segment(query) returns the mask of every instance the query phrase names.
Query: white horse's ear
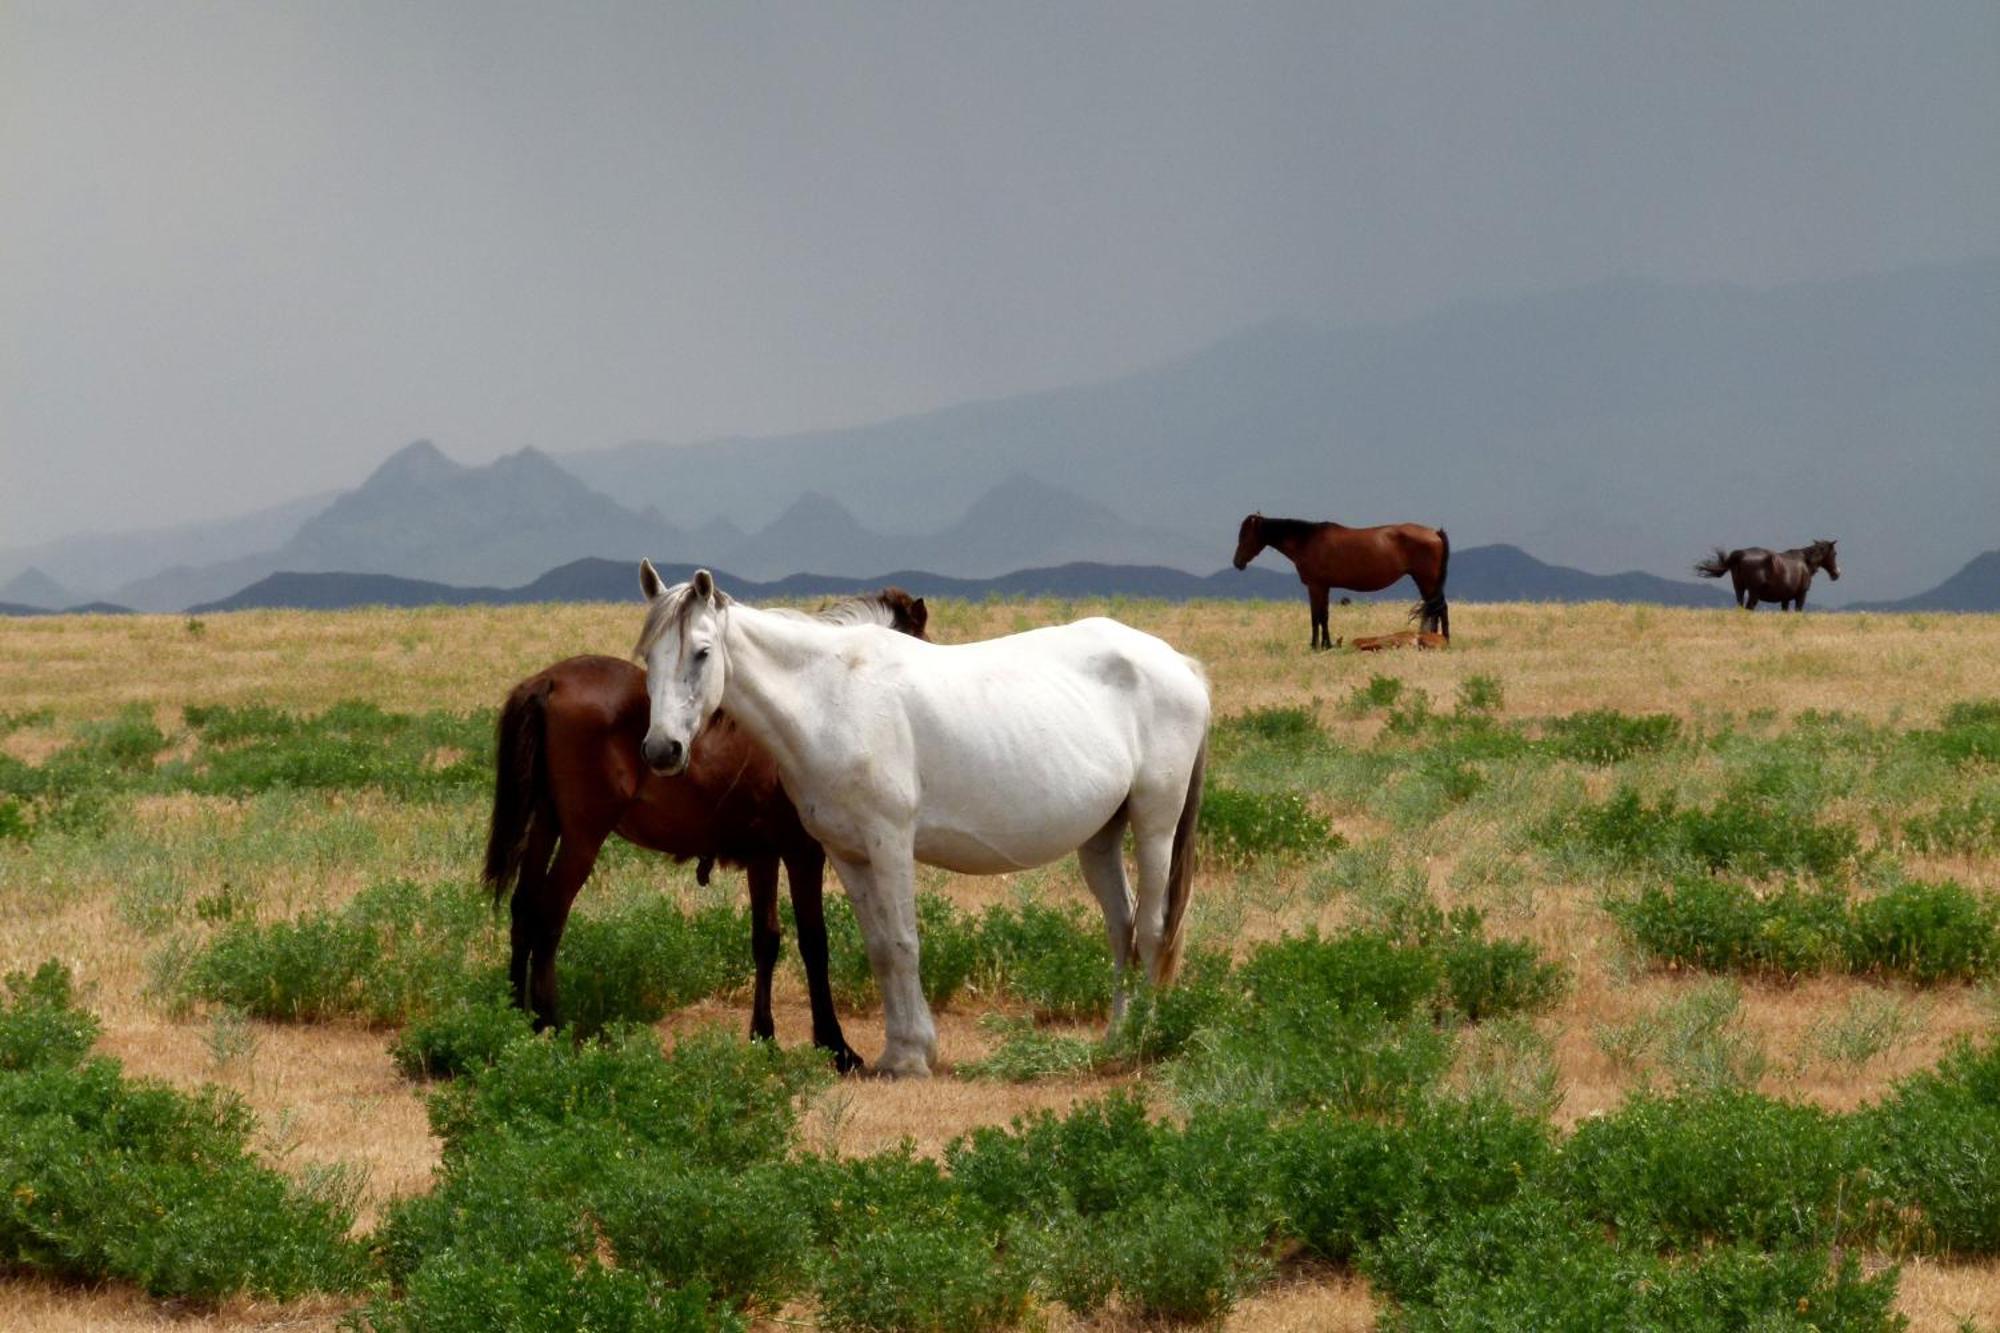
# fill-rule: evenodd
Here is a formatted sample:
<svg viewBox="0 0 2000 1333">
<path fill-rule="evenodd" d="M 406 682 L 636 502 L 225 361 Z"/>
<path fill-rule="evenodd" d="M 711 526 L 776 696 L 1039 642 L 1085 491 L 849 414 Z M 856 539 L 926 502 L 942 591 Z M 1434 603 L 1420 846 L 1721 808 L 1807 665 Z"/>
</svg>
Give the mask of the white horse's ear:
<svg viewBox="0 0 2000 1333">
<path fill-rule="evenodd" d="M 692 580 L 692 590 L 694 595 L 704 601 L 714 601 L 716 592 L 712 574 L 706 569 L 697 569 Z"/>
<path fill-rule="evenodd" d="M 648 558 L 642 558 L 639 571 L 641 593 L 649 602 L 657 597 L 664 587 L 664 582 Z"/>
</svg>

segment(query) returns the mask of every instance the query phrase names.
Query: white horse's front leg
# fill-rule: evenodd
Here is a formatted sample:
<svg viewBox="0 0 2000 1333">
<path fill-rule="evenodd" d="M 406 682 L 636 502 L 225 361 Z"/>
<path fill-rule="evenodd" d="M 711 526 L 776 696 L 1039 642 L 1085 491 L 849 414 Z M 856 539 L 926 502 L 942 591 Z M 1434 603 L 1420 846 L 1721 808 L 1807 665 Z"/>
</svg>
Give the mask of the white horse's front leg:
<svg viewBox="0 0 2000 1333">
<path fill-rule="evenodd" d="M 838 855 L 830 856 L 854 906 L 884 1008 L 885 1048 L 873 1067 L 878 1073 L 899 1077 L 928 1077 L 936 1043 L 935 1024 L 921 987 L 914 893 L 914 863 L 907 850 L 862 862 Z"/>
</svg>

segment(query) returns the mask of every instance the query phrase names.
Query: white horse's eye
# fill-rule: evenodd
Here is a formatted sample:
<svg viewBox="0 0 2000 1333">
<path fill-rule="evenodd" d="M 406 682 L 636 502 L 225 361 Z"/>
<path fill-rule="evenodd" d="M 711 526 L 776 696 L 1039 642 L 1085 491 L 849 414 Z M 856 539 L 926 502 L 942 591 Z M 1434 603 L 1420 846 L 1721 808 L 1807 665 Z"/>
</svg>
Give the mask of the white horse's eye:
<svg viewBox="0 0 2000 1333">
<path fill-rule="evenodd" d="M 710 654 L 710 648 L 704 647 L 697 650 L 693 655 L 693 659 L 697 664 L 706 661 Z"/>
</svg>

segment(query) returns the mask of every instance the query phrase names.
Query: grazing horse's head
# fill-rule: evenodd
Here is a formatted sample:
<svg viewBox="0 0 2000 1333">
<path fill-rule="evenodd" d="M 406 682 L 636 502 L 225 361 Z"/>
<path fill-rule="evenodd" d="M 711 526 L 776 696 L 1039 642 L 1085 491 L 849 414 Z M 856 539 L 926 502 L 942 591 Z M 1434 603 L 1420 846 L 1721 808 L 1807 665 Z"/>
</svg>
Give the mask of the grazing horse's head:
<svg viewBox="0 0 2000 1333">
<path fill-rule="evenodd" d="M 1240 527 L 1237 546 L 1232 563 L 1237 570 L 1243 570 L 1267 545 L 1262 533 L 1263 520 L 1260 512 L 1245 517 Z"/>
<path fill-rule="evenodd" d="M 914 596 L 899 587 L 884 587 L 876 597 L 889 612 L 891 619 L 890 628 L 919 639 L 927 639 L 928 609 L 924 598 Z"/>
<path fill-rule="evenodd" d="M 647 764 L 658 773 L 671 776 L 687 770 L 694 741 L 721 705 L 727 656 L 721 629 L 730 599 L 718 590 L 708 570 L 697 570 L 691 582 L 667 587 L 648 559 L 641 564 L 639 581 L 650 606 L 634 654 L 646 668 L 650 717 L 641 752 Z"/>
<path fill-rule="evenodd" d="M 1814 568 L 1823 569 L 1833 581 L 1838 581 L 1840 577 L 1835 548 L 1837 543 L 1833 540 L 1819 539 L 1814 542 L 1808 551 L 1809 562 Z"/>
</svg>

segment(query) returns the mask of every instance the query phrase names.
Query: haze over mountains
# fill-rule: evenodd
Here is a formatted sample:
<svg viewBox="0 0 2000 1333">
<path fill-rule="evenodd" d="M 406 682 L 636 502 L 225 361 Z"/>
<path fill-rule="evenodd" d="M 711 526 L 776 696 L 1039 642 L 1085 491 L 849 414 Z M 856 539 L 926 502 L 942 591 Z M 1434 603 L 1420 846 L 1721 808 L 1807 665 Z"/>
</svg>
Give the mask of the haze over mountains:
<svg viewBox="0 0 2000 1333">
<path fill-rule="evenodd" d="M 1406 518 L 1449 527 L 1459 552 L 1504 542 L 1588 571 L 1646 570 L 1688 587 L 1687 563 L 1711 545 L 1788 544 L 1836 536 L 1850 577 L 1814 598 L 1903 596 L 1943 580 L 2000 533 L 2000 259 L 1757 292 L 1624 281 L 1516 300 L 1457 306 L 1408 324 L 1347 330 L 1277 321 L 1142 374 L 832 432 L 686 445 L 637 444 L 552 457 L 533 448 L 470 467 L 423 441 L 398 450 L 355 490 L 191 528 L 69 539 L 0 555 L 0 602 L 63 605 L 95 597 L 154 611 L 218 601 L 279 571 L 355 573 L 510 589 L 578 559 L 698 561 L 766 582 L 798 572 L 865 578 L 898 569 L 966 579 L 1083 562 L 1210 572 L 1227 562 L 1237 520 L 1250 509 L 1362 523 Z M 1521 566 L 1522 595 L 1549 581 Z"/>
<path fill-rule="evenodd" d="M 1559 293 L 1452 307 L 1410 324 L 1333 330 L 1291 320 L 1263 325 L 1181 361 L 1127 378 L 984 403 L 847 430 L 686 445 L 632 444 L 564 459 L 587 482 L 634 503 L 656 503 L 671 521 L 718 511 L 746 528 L 764 523 L 803 490 L 823 492 L 881 531 L 920 531 L 1015 472 L 1041 477 L 1148 527 L 1226 536 L 1250 509 L 1359 524 L 1406 519 L 1446 526 L 1458 542 L 1512 541 L 1547 559 L 1595 570 L 1638 568 L 1677 576 L 1711 544 L 1795 546 L 1820 536 L 1838 538 L 1852 574 L 1839 591 L 1856 597 L 1900 594 L 1937 582 L 2000 535 L 2000 258 L 1976 262 L 1766 290 L 1617 280 Z"/>
</svg>

